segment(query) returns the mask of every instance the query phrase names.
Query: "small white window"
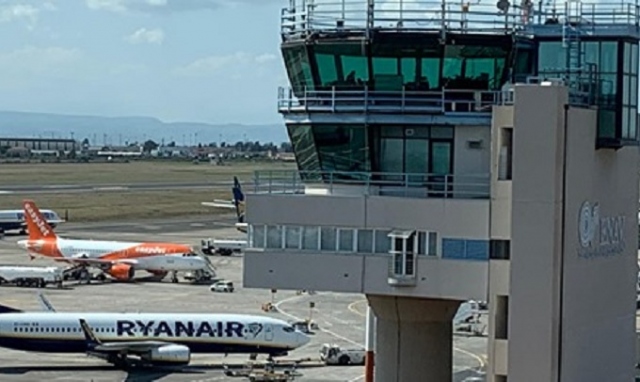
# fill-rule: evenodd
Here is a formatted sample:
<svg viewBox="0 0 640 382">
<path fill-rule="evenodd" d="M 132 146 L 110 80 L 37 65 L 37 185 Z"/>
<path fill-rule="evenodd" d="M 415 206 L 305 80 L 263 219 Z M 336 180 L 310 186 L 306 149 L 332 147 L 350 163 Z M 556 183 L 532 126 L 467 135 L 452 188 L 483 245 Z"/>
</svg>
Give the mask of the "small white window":
<svg viewBox="0 0 640 382">
<path fill-rule="evenodd" d="M 357 232 L 357 252 L 362 253 L 373 253 L 373 231 L 369 229 L 358 229 Z"/>
<path fill-rule="evenodd" d="M 332 227 L 321 227 L 321 251 L 330 251 L 335 252 L 337 248 L 337 229 Z"/>
<path fill-rule="evenodd" d="M 301 238 L 300 231 L 300 227 L 296 226 L 285 226 L 285 248 L 290 249 L 300 249 L 300 242 Z"/>
<path fill-rule="evenodd" d="M 428 231 L 419 231 L 417 238 L 418 250 L 417 255 L 437 256 L 437 233 Z"/>
<path fill-rule="evenodd" d="M 320 230 L 319 227 L 308 226 L 306 227 L 302 227 L 302 249 L 308 250 L 312 250 L 316 251 L 319 250 L 319 234 Z"/>
<path fill-rule="evenodd" d="M 338 238 L 339 246 L 339 251 L 344 252 L 354 252 L 354 229 L 338 229 L 339 240 Z"/>
</svg>

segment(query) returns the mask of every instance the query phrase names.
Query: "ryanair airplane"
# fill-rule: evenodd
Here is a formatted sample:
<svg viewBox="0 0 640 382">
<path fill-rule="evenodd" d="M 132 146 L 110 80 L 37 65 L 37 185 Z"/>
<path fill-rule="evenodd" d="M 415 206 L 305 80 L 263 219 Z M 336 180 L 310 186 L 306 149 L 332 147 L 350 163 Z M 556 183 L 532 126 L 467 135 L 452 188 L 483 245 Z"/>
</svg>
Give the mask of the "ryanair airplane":
<svg viewBox="0 0 640 382">
<path fill-rule="evenodd" d="M 142 364 L 150 366 L 185 366 L 189 364 L 192 353 L 224 353 L 266 354 L 270 356 L 281 356 L 308 343 L 310 338 L 284 321 L 262 316 L 229 314 L 125 313 L 58 313 L 44 297 L 40 295 L 41 303 L 47 311 L 43 312 L 26 312 L 0 305 L 0 347 L 26 351 L 57 353 L 83 353 L 103 359 L 119 368 L 127 366 L 131 356 L 140 360 Z"/>
</svg>

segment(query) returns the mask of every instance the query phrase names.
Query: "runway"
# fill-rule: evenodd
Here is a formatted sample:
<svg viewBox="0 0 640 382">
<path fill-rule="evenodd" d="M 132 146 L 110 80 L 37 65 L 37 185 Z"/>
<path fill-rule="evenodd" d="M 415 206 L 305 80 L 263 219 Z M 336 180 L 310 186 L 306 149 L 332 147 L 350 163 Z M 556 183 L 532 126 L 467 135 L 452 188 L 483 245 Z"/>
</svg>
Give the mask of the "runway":
<svg viewBox="0 0 640 382">
<path fill-rule="evenodd" d="M 155 190 L 204 189 L 211 189 L 230 188 L 234 182 L 224 181 L 219 182 L 175 183 L 157 182 L 159 183 L 115 183 L 111 184 L 53 185 L 3 185 L 0 189 L 0 194 L 18 194 L 22 193 L 37 194 L 66 193 L 100 192 L 117 191 L 146 191 Z"/>
<path fill-rule="evenodd" d="M 30 185 L 4 185 L 0 186 L 0 194 L 49 194 L 72 193 L 109 192 L 147 191 L 208 189 L 215 190 L 226 189 L 230 190 L 233 185 L 233 181 L 218 181 L 214 182 L 173 182 L 175 183 L 163 182 L 127 183 L 91 184 Z M 256 192 L 288 192 L 297 183 L 291 182 L 269 181 L 261 185 L 257 190 L 255 184 L 252 180 L 251 182 L 240 182 L 243 189 L 253 190 Z"/>
<path fill-rule="evenodd" d="M 62 224 L 56 231 L 65 236 L 73 235 L 74 232 L 93 232 L 97 233 L 104 232 L 137 235 L 144 234 L 149 235 L 173 233 L 180 233 L 192 231 L 219 230 L 225 228 L 233 228 L 238 220 L 235 214 L 227 214 L 223 215 L 211 215 L 179 218 L 173 219 L 153 219 L 125 222 L 106 222 L 84 223 L 75 223 L 71 222 Z"/>
<path fill-rule="evenodd" d="M 292 291 L 278 291 L 273 297 L 269 290 L 247 289 L 243 287 L 242 256 L 222 257 L 214 256 L 210 258 L 215 266 L 219 277 L 233 281 L 237 289 L 234 293 L 211 293 L 206 285 L 192 285 L 182 281 L 177 285 L 167 281 L 160 282 L 110 283 L 85 285 L 72 285 L 67 289 L 48 288 L 43 291 L 58 311 L 153 312 L 198 312 L 203 313 L 226 312 L 268 315 L 287 320 L 309 318 L 309 302 L 314 301 L 313 319 L 321 328 L 313 334 L 309 344 L 292 352 L 285 359 L 318 358 L 318 351 L 323 343 L 334 343 L 351 347 L 364 344 L 365 334 L 364 299 L 363 295 L 320 292 L 313 295 L 306 294 L 298 295 Z M 249 356 L 239 355 L 224 356 L 217 354 L 193 356 L 191 365 L 178 373 L 153 370 L 136 370 L 128 372 L 114 369 L 100 360 L 80 354 L 72 355 L 59 354 L 29 353 L 0 348 L 0 380 L 9 382 L 42 380 L 55 381 L 189 381 L 196 382 L 230 381 L 222 372 L 222 363 L 245 364 Z M 55 230 L 63 236 L 107 240 L 151 241 L 156 240 L 180 242 L 198 247 L 200 239 L 207 237 L 244 237 L 235 228 L 223 226 L 233 218 L 217 223 L 210 218 L 199 218 L 115 223 L 63 224 Z M 461 382 L 471 376 L 483 376 L 486 337 L 454 337 L 454 381 Z M 303 376 L 295 380 L 302 382 L 354 382 L 363 380 L 363 366 L 316 367 L 297 369 Z M 0 290 L 0 303 L 30 311 L 41 311 L 36 296 L 36 290 L 2 286 Z M 51 261 L 41 258 L 31 261 L 15 244 L 22 237 L 6 236 L 0 243 L 0 263 L 8 264 L 51 265 Z M 272 296 L 280 311 L 276 313 L 265 313 L 259 308 L 264 302 L 272 301 Z"/>
</svg>

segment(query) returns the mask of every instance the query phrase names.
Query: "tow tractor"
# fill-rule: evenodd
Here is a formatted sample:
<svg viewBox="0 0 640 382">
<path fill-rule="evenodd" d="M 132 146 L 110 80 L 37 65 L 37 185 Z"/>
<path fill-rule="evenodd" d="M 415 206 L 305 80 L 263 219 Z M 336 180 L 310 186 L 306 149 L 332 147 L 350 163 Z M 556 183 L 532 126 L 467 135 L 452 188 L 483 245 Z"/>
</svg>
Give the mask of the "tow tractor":
<svg viewBox="0 0 640 382">
<path fill-rule="evenodd" d="M 320 351 L 320 359 L 327 365 L 365 365 L 365 350 L 360 348 L 343 349 L 335 344 L 323 344 Z"/>
<path fill-rule="evenodd" d="M 193 283 L 199 284 L 200 283 L 208 283 L 214 280 L 216 274 L 210 271 L 206 270 L 194 270 L 196 271 L 185 272 L 184 279 Z"/>
<path fill-rule="evenodd" d="M 88 284 L 93 277 L 91 273 L 86 266 L 82 265 L 78 265 L 65 269 L 63 273 L 63 279 L 66 281 L 72 280 L 84 282 Z M 106 276 L 103 277 L 106 279 Z"/>
</svg>

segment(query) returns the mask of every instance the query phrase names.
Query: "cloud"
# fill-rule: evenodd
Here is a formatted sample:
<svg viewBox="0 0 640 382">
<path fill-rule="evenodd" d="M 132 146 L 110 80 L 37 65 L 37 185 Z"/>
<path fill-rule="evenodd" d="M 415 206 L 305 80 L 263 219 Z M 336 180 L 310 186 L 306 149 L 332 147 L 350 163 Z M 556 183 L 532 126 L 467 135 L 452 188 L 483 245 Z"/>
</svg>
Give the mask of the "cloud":
<svg viewBox="0 0 640 382">
<path fill-rule="evenodd" d="M 98 10 L 104 10 L 114 12 L 125 12 L 140 7 L 144 8 L 147 7 L 149 8 L 167 6 L 167 0 L 86 0 L 86 4 L 89 9 Z"/>
<path fill-rule="evenodd" d="M 73 48 L 55 47 L 43 47 L 27 46 L 13 51 L 0 54 L 0 71 L 9 79 L 13 81 L 21 79 L 30 80 L 37 76 L 53 78 L 58 78 L 75 77 L 79 75 L 79 70 L 85 57 L 81 51 Z"/>
<path fill-rule="evenodd" d="M 125 38 L 129 43 L 134 44 L 138 44 L 143 43 L 161 45 L 164 40 L 164 34 L 163 30 L 158 28 L 152 29 L 141 28 L 136 31 L 130 35 Z M 152 0 L 155 1 L 161 1 L 159 0 Z"/>
<path fill-rule="evenodd" d="M 87 7 L 94 10 L 103 10 L 115 12 L 169 13 L 208 10 L 216 9 L 220 7 L 241 4 L 252 4 L 259 5 L 273 3 L 279 3 L 279 0 L 86 0 Z"/>
<path fill-rule="evenodd" d="M 203 58 L 196 60 L 189 64 L 178 68 L 174 70 L 174 74 L 181 76 L 207 76 L 221 74 L 228 74 L 235 78 L 241 77 L 245 75 L 261 75 L 265 65 L 273 61 L 277 61 L 277 56 L 270 53 L 258 54 L 254 54 L 243 52 L 237 52 L 227 55 L 216 55 Z"/>
<path fill-rule="evenodd" d="M 18 21 L 22 21 L 26 22 L 28 27 L 32 29 L 38 21 L 41 12 L 46 11 L 55 11 L 57 7 L 52 3 L 47 1 L 43 2 L 32 1 L 28 2 L 9 1 L 5 0 L 6 1 L 0 1 L 0 23 L 4 23 Z"/>
</svg>

